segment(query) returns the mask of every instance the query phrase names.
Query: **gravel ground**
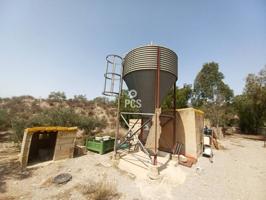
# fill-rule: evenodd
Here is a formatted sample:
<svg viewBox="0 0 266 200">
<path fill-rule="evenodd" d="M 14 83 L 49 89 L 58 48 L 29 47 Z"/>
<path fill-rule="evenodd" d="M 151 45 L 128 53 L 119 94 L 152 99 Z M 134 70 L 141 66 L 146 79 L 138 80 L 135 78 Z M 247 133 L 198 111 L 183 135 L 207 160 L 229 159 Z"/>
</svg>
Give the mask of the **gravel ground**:
<svg viewBox="0 0 266 200">
<path fill-rule="evenodd" d="M 237 136 L 230 136 L 222 141 L 222 144 L 225 148 L 225 150 L 214 151 L 214 162 L 210 163 L 207 159 L 201 158 L 197 165 L 192 168 L 192 172 L 189 172 L 185 184 L 181 185 L 173 190 L 173 195 L 178 199 L 193 199 L 198 200 L 202 199 L 207 200 L 207 199 L 226 200 L 266 200 L 266 192 L 265 188 L 266 184 L 266 148 L 263 148 L 263 142 L 259 141 L 244 139 Z M 202 170 L 196 170 L 196 167 L 200 168 Z"/>
<path fill-rule="evenodd" d="M 258 140 L 242 138 L 238 135 L 228 136 L 220 142 L 224 146 L 224 150 L 214 151 L 214 161 L 212 164 L 207 158 L 201 157 L 196 165 L 191 168 L 187 168 L 182 166 L 174 166 L 173 161 L 169 162 L 166 168 L 161 172 L 162 178 L 155 181 L 149 180 L 146 175 L 138 176 L 139 173 L 146 173 L 139 170 L 129 170 L 130 166 L 125 168 L 114 167 L 110 158 L 111 153 L 102 156 L 89 152 L 87 155 L 72 159 L 42 164 L 37 167 L 28 169 L 26 172 L 21 173 L 16 159 L 17 152 L 13 150 L 9 160 L 7 158 L 7 150 L 11 148 L 7 144 L 5 148 L 0 148 L 0 199 L 87 199 L 82 194 L 78 188 L 89 183 L 104 181 L 115 185 L 119 194 L 118 199 L 180 199 L 184 200 L 189 199 L 198 199 L 211 200 L 215 199 L 232 200 L 240 199 L 247 200 L 266 200 L 266 148 L 263 148 L 263 142 Z M 56 185 L 50 180 L 60 173 L 69 173 L 73 176 L 71 181 L 61 186 Z"/>
</svg>

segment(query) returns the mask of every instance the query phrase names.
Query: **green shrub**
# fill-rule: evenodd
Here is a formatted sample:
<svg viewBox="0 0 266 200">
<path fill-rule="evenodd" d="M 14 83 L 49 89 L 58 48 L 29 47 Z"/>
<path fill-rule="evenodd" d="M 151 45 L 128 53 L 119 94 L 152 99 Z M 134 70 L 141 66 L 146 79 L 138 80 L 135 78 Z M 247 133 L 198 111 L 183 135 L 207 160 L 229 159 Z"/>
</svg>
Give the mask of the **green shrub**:
<svg viewBox="0 0 266 200">
<path fill-rule="evenodd" d="M 14 134 L 12 135 L 11 139 L 16 142 L 18 142 L 18 143 L 22 141 L 24 132 L 24 129 L 27 128 L 27 121 L 25 119 L 21 118 L 14 118 L 11 123 L 12 125 L 12 129 Z"/>
<path fill-rule="evenodd" d="M 75 113 L 74 109 L 68 108 L 62 108 L 58 107 L 60 108 L 54 108 L 45 110 L 38 114 L 34 115 L 29 119 L 28 120 L 21 118 L 15 118 L 12 122 L 12 129 L 14 130 L 16 138 L 21 141 L 23 136 L 23 132 L 25 128 L 31 127 L 42 126 L 65 126 L 69 127 L 76 126 L 81 129 L 85 131 L 86 134 L 92 134 L 92 129 L 93 131 L 96 127 L 100 129 L 104 128 L 107 124 L 106 119 L 99 119 L 95 117 L 90 117 L 82 115 Z"/>
<path fill-rule="evenodd" d="M 0 131 L 6 130 L 10 127 L 11 123 L 10 120 L 10 116 L 7 111 L 6 109 L 0 109 Z"/>
<path fill-rule="evenodd" d="M 65 92 L 56 91 L 58 92 L 53 91 L 55 92 L 51 92 L 48 97 L 49 100 L 56 101 L 65 101 L 67 98 L 65 94 Z"/>
<path fill-rule="evenodd" d="M 86 102 L 87 100 L 86 95 L 74 95 L 74 99 L 72 100 L 76 101 L 81 102 Z"/>
</svg>

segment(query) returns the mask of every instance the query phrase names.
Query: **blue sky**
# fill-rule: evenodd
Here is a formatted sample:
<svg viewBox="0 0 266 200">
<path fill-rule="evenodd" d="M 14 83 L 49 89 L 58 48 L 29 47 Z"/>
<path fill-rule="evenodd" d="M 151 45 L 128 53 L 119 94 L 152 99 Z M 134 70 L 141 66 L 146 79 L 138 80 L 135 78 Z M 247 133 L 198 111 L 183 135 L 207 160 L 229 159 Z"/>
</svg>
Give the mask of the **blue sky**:
<svg viewBox="0 0 266 200">
<path fill-rule="evenodd" d="M 103 76 L 105 69 L 105 55 L 112 53 L 123 55 L 131 49 L 151 42 L 171 48 L 179 55 L 179 76 L 178 85 L 181 86 L 185 83 L 193 83 L 195 77 L 205 62 L 215 61 L 220 64 L 220 71 L 224 73 L 226 83 L 234 90 L 235 94 L 241 94 L 245 82 L 245 78 L 248 73 L 256 73 L 266 65 L 266 0 L 225 0 L 221 1 L 209 0 L 193 1 L 163 0 L 104 0 L 71 1 L 65 0 L 26 0 L 20 1 L 0 0 L 0 97 L 24 95 L 28 94 L 37 97 L 47 97 L 51 91 L 65 91 L 67 96 L 71 97 L 75 94 L 84 94 L 90 99 L 102 94 L 104 80 Z"/>
</svg>

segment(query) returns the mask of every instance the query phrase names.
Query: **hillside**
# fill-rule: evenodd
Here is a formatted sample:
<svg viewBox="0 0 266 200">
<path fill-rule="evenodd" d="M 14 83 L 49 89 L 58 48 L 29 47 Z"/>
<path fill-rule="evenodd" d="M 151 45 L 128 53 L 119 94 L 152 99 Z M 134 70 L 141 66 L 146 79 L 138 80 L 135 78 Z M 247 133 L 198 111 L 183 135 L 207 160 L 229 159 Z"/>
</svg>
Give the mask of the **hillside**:
<svg viewBox="0 0 266 200">
<path fill-rule="evenodd" d="M 25 125 L 29 126 L 40 125 L 66 125 L 77 126 L 81 129 L 85 130 L 86 134 L 95 134 L 100 132 L 104 134 L 112 135 L 114 132 L 116 112 L 116 108 L 114 102 L 106 100 L 105 98 L 99 97 L 89 101 L 84 98 L 77 98 L 64 100 L 60 99 L 37 99 L 31 96 L 19 96 L 21 97 L 5 98 L 0 98 L 0 131 L 15 130 L 18 128 L 23 129 Z M 49 118 L 49 123 L 45 118 Z"/>
</svg>

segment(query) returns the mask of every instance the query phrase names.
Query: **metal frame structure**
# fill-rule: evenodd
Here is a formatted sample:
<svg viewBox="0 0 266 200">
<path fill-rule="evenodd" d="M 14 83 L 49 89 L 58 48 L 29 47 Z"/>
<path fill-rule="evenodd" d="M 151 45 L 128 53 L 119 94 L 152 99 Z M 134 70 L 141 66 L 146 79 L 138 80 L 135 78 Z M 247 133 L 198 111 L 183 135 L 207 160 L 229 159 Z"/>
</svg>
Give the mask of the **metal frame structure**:
<svg viewBox="0 0 266 200">
<path fill-rule="evenodd" d="M 130 126 L 126 120 L 124 116 L 125 115 L 136 115 L 145 116 L 143 115 L 150 116 L 155 114 L 149 113 L 137 113 L 125 112 L 121 112 L 120 115 L 123 120 L 129 129 L 124 137 L 126 139 L 123 142 L 118 145 L 118 147 L 124 144 L 125 143 L 130 142 L 130 141 L 133 137 L 134 136 L 147 124 L 151 122 L 151 119 L 148 120 L 144 123 L 142 123 L 141 127 L 136 130 L 137 131 L 132 132 L 132 130 L 138 122 L 141 119 L 137 119 L 137 120 L 130 128 Z M 152 160 L 152 159 L 149 153 L 145 147 L 139 139 L 137 137 L 137 143 L 144 152 L 146 154 L 149 156 L 150 160 Z"/>
<path fill-rule="evenodd" d="M 160 48 L 158 45 L 157 50 L 157 66 L 155 80 L 155 113 L 126 112 L 121 112 L 120 105 L 121 107 L 121 95 L 123 87 L 123 72 L 124 68 L 123 63 L 123 58 L 117 55 L 108 55 L 106 58 L 107 63 L 107 67 L 105 75 L 105 83 L 104 90 L 103 94 L 109 96 L 117 96 L 118 100 L 117 110 L 116 129 L 115 136 L 114 155 L 116 158 L 117 151 L 121 145 L 125 144 L 130 142 L 137 133 L 141 130 L 141 133 L 143 133 L 143 127 L 152 121 L 152 117 L 143 123 L 143 119 L 148 116 L 151 117 L 155 116 L 155 145 L 153 159 L 151 153 L 147 150 L 142 142 L 137 137 L 137 143 L 143 151 L 149 157 L 152 164 L 157 166 L 157 156 L 158 152 L 157 139 L 158 135 L 157 131 L 160 124 L 160 117 L 166 117 L 170 119 L 165 123 L 161 126 L 163 126 L 173 119 L 173 142 L 176 138 L 175 133 L 176 135 L 176 85 L 177 77 L 174 84 L 173 103 L 173 115 L 169 115 L 159 114 L 160 104 Z M 123 138 L 125 140 L 118 144 L 118 137 L 120 125 L 120 117 L 121 117 L 129 129 L 126 134 Z M 135 115 L 139 116 L 135 123 L 131 127 L 123 115 Z M 115 60 L 117 58 L 122 60 L 121 74 L 116 73 L 115 70 L 116 65 Z M 116 80 L 119 80 L 119 92 L 114 91 L 114 85 Z M 141 127 L 136 130 L 137 131 L 132 132 L 132 130 L 136 125 L 139 121 L 141 119 Z M 111 80 L 111 90 L 106 90 L 107 80 Z M 109 67 L 110 63 L 112 66 L 112 70 L 113 71 L 109 72 Z M 175 143 L 172 148 L 174 150 Z"/>
</svg>

